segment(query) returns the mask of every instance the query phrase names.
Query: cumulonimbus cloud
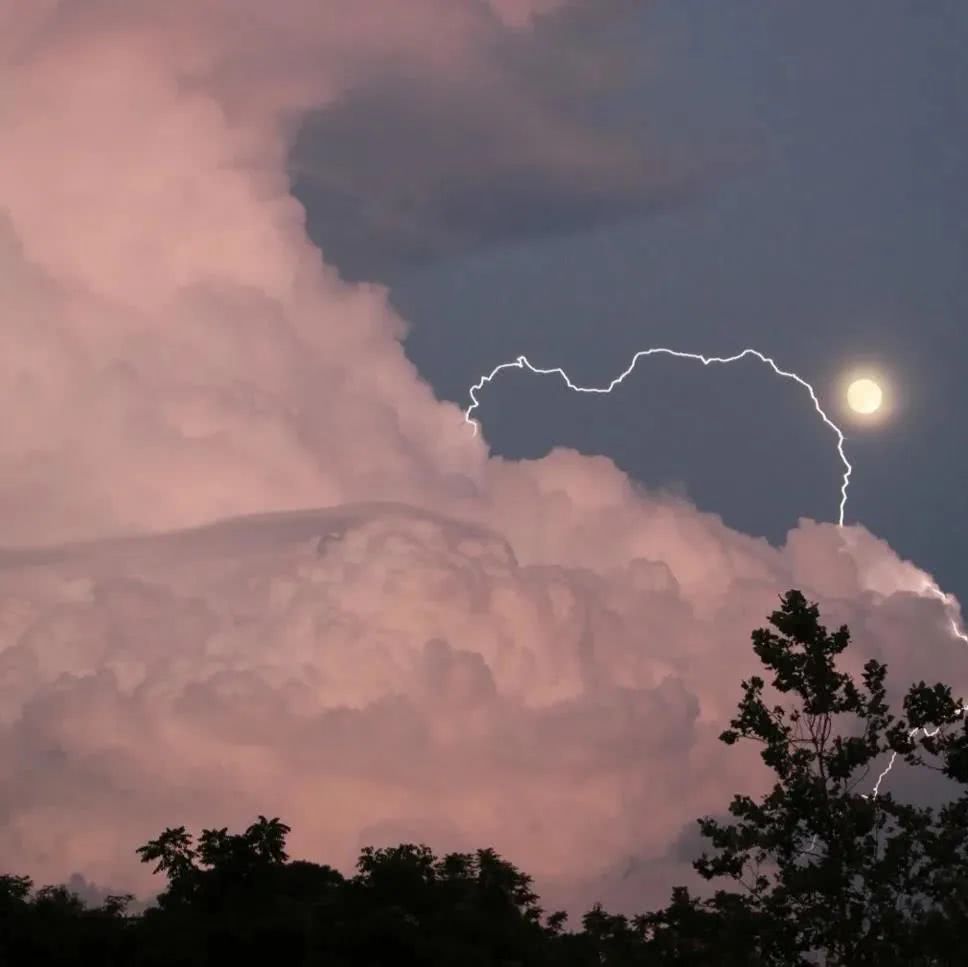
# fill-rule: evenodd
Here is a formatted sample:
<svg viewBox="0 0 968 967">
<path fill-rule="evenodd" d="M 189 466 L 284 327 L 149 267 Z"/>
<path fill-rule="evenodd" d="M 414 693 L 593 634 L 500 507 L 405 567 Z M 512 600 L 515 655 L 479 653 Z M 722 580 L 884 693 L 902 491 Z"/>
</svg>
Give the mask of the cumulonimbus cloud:
<svg viewBox="0 0 968 967">
<path fill-rule="evenodd" d="M 554 3 L 423 0 L 412 3 L 237 3 L 186 3 L 54 2 L 30 4 L 0 1 L 0 324 L 7 349 L 0 359 L 0 524 L 0 852 L 11 869 L 51 880 L 79 871 L 98 884 L 148 889 L 131 850 L 166 824 L 246 823 L 257 812 L 282 815 L 293 825 L 293 852 L 346 864 L 362 842 L 422 837 L 441 849 L 491 844 L 579 904 L 625 867 L 685 871 L 677 844 L 694 815 L 721 808 L 737 785 L 762 783 L 753 754 L 723 751 L 715 739 L 735 705 L 739 677 L 753 667 L 747 636 L 790 585 L 814 594 L 899 676 L 963 680 L 963 647 L 951 636 L 941 602 L 918 593 L 925 576 L 863 530 L 800 522 L 781 549 L 734 531 L 684 502 L 643 493 L 609 461 L 560 450 L 537 462 L 495 460 L 467 430 L 458 408 L 437 401 L 401 351 L 402 324 L 378 286 L 346 284 L 310 243 L 286 173 L 287 150 L 302 114 L 338 101 L 388 60 L 446 78 L 478 70 L 504 32 L 538 28 Z"/>
</svg>

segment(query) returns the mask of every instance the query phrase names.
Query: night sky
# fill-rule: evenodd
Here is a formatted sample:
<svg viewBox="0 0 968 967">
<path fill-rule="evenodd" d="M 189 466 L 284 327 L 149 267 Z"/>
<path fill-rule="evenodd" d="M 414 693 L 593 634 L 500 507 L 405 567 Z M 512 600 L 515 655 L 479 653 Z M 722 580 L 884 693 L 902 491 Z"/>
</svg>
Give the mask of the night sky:
<svg viewBox="0 0 968 967">
<path fill-rule="evenodd" d="M 466 406 L 468 387 L 497 364 L 524 354 L 538 367 L 562 366 L 577 383 L 600 385 L 622 371 L 636 350 L 659 345 L 696 353 L 729 355 L 751 345 L 811 382 L 844 432 L 854 469 L 846 521 L 862 523 L 964 600 L 968 595 L 968 456 L 962 424 L 968 401 L 962 365 L 968 349 L 968 59 L 968 10 L 958 0 L 716 4 L 672 0 L 616 7 L 613 17 L 560 27 L 553 49 L 621 65 L 604 81 L 557 93 L 562 114 L 639 154 L 642 176 L 617 189 L 611 172 L 574 180 L 567 157 L 538 177 L 521 164 L 502 182 L 477 180 L 447 104 L 409 117 L 404 94 L 371 95 L 340 120 L 307 125 L 299 158 L 313 156 L 313 137 L 325 142 L 343 175 L 375 144 L 379 160 L 405 158 L 412 165 L 442 144 L 444 160 L 428 158 L 405 233 L 360 226 L 361 206 L 342 180 L 340 198 L 297 176 L 296 192 L 308 206 L 311 234 L 346 275 L 384 282 L 411 329 L 406 350 L 439 395 Z M 663 358 L 644 361 L 614 397 L 574 396 L 555 379 L 510 372 L 485 390 L 479 415 L 495 453 L 536 457 L 559 445 L 607 455 L 644 484 L 685 493 L 730 525 L 779 543 L 800 516 L 835 521 L 840 468 L 831 431 L 817 419 L 804 392 L 752 362 L 718 370 Z M 895 407 L 890 419 L 873 428 L 852 424 L 840 408 L 841 376 L 864 366 L 887 376 Z M 357 183 L 370 208 L 398 211 L 408 195 L 385 169 Z M 482 141 L 490 119 L 462 118 L 462 132 Z M 460 237 L 463 253 L 454 257 L 443 240 Z M 393 104 L 395 124 L 385 125 L 380 111 Z"/>
</svg>

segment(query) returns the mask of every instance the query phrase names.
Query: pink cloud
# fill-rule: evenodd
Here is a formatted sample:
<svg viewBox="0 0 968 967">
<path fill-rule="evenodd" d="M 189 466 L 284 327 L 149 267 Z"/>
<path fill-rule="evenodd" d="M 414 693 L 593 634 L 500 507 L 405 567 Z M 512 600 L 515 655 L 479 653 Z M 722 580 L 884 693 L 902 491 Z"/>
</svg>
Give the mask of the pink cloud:
<svg viewBox="0 0 968 967">
<path fill-rule="evenodd" d="M 194 532 L 6 555 L 0 577 L 3 690 L 0 761 L 9 780 L 0 845 L 9 862 L 50 880 L 78 870 L 100 883 L 145 891 L 151 882 L 128 850 L 167 823 L 239 823 L 266 807 L 285 812 L 297 852 L 349 866 L 357 846 L 373 838 L 416 837 L 450 849 L 490 842 L 537 875 L 549 894 L 580 906 L 603 894 L 630 905 L 660 900 L 667 876 L 688 877 L 688 865 L 670 850 L 695 816 L 722 809 L 733 791 L 763 788 L 754 750 L 724 752 L 715 738 L 736 706 L 739 679 L 756 669 L 747 638 L 787 583 L 813 590 L 825 580 L 823 561 L 804 564 L 793 547 L 843 535 L 805 522 L 772 557 L 769 573 L 746 539 L 693 510 L 638 498 L 626 506 L 628 528 L 643 531 L 669 515 L 689 523 L 692 554 L 716 547 L 732 564 L 720 595 L 676 578 L 684 543 L 674 530 L 652 543 L 651 556 L 596 567 L 519 560 L 505 536 L 464 522 L 395 505 L 347 505 L 329 510 L 246 518 Z M 872 653 L 888 661 L 899 685 L 925 674 L 964 684 L 964 647 L 949 635 L 941 603 L 900 592 L 861 594 L 851 587 L 822 597 L 827 614 L 849 617 L 856 639 L 855 666 Z M 631 862 L 637 871 L 622 891 L 621 870 Z"/>
</svg>

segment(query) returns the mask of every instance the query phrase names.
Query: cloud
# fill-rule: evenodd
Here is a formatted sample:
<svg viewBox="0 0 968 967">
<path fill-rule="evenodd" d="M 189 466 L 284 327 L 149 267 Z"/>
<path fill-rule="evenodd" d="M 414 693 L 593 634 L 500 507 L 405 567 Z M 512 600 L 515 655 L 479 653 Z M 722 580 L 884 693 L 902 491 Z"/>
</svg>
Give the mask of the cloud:
<svg viewBox="0 0 968 967">
<path fill-rule="evenodd" d="M 78 870 L 99 883 L 145 892 L 153 881 L 133 861 L 132 849 L 167 824 L 242 824 L 257 813 L 275 809 L 294 826 L 293 851 L 349 867 L 360 843 L 406 838 L 455 849 L 491 843 L 537 876 L 549 896 L 578 907 L 602 895 L 628 907 L 660 899 L 670 880 L 690 877 L 680 838 L 694 817 L 723 808 L 732 792 L 764 787 L 754 750 L 724 750 L 715 739 L 736 704 L 739 679 L 755 669 L 747 637 L 787 583 L 812 588 L 825 580 L 825 563 L 797 561 L 797 544 L 834 545 L 837 529 L 803 523 L 781 550 L 764 547 L 685 506 L 666 507 L 639 499 L 623 507 L 629 528 L 649 539 L 651 560 L 609 547 L 606 537 L 592 547 L 612 565 L 521 561 L 508 539 L 487 527 L 401 505 L 372 504 L 238 519 L 186 532 L 5 554 L 0 574 L 2 722 L 0 760 L 6 777 L 0 847 L 8 863 L 49 881 Z M 924 673 L 964 684 L 962 646 L 948 634 L 941 603 L 899 593 L 863 595 L 849 585 L 825 602 L 832 614 L 849 612 L 857 638 L 855 666 L 873 651 L 889 661 L 898 686 Z M 694 568 L 708 554 L 730 562 L 714 589 Z M 617 508 L 585 514 L 604 525 Z M 863 557 L 842 551 L 860 575 Z M 860 544 L 874 541 L 856 528 Z"/>
<path fill-rule="evenodd" d="M 583 22 L 554 30 L 549 26 L 523 39 L 492 43 L 488 58 L 469 63 L 444 84 L 435 71 L 414 70 L 413 66 L 376 73 L 335 105 L 306 118 L 290 156 L 294 193 L 308 205 L 310 236 L 348 278 L 381 280 L 400 268 L 464 255 L 496 244 L 583 231 L 691 199 L 710 173 L 649 141 L 627 125 L 595 119 L 595 103 L 609 97 L 623 76 L 613 37 Z M 611 25 L 617 14 L 599 13 L 600 22 Z"/>
<path fill-rule="evenodd" d="M 107 889 L 149 888 L 132 849 L 166 825 L 245 824 L 260 811 L 293 824 L 292 852 L 346 865 L 358 845 L 375 836 L 426 838 L 438 848 L 492 845 L 580 906 L 603 890 L 641 905 L 683 865 L 673 846 L 691 818 L 764 781 L 752 753 L 724 754 L 715 738 L 735 706 L 737 681 L 751 665 L 748 636 L 786 588 L 799 585 L 851 620 L 862 653 L 877 652 L 905 675 L 963 681 L 961 645 L 950 634 L 943 603 L 921 592 L 927 576 L 864 531 L 801 522 L 781 549 L 737 532 L 685 502 L 642 492 L 609 461 L 562 450 L 530 463 L 492 459 L 453 406 L 437 401 L 402 353 L 404 326 L 379 287 L 346 283 L 306 237 L 304 213 L 289 191 L 288 150 L 304 112 L 338 106 L 390 66 L 461 85 L 488 74 L 487 57 L 551 15 L 550 4 L 296 2 L 224 4 L 85 2 L 23 4 L 0 1 L 0 274 L 0 324 L 7 349 L 0 359 L 0 514 L 5 542 L 0 562 L 0 856 L 42 882 L 78 873 Z M 579 139 L 568 155 L 599 163 Z"/>
</svg>

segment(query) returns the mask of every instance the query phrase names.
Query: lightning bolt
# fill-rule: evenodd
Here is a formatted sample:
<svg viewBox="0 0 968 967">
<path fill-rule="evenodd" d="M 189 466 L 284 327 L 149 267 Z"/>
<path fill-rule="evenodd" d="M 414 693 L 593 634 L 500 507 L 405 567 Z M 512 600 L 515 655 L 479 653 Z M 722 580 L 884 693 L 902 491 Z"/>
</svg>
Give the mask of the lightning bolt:
<svg viewBox="0 0 968 967">
<path fill-rule="evenodd" d="M 931 582 L 926 582 L 922 590 L 940 599 L 949 611 L 955 606 L 952 597 L 946 594 L 935 584 Z M 878 777 L 870 797 L 865 795 L 864 798 L 876 798 L 881 784 L 893 767 L 898 754 L 894 750 L 887 765 Z M 968 645 L 968 635 L 959 626 L 956 620 L 948 614 L 950 629 L 954 635 Z M 931 731 L 926 727 L 919 727 L 911 730 L 908 734 L 908 738 L 913 738 L 918 732 L 922 732 L 925 737 L 934 737 L 940 730 L 940 726 Z M 962 708 L 957 713 L 963 717 L 966 709 Z"/>
<path fill-rule="evenodd" d="M 862 798 L 869 799 L 877 797 L 881 784 L 892 769 L 898 754 L 894 751 L 885 769 L 880 773 L 870 796 L 862 793 Z M 940 727 L 936 727 L 932 732 L 925 728 L 915 728 L 908 733 L 908 737 L 912 738 L 921 730 L 926 737 L 931 737 L 938 734 Z"/>
<path fill-rule="evenodd" d="M 481 404 L 476 394 L 503 370 L 511 368 L 526 369 L 538 375 L 559 375 L 571 390 L 582 393 L 609 394 L 630 375 L 641 358 L 660 354 L 700 362 L 705 366 L 732 363 L 751 356 L 770 367 L 777 376 L 794 381 L 808 392 L 814 407 L 821 419 L 836 435 L 836 449 L 844 469 L 841 482 L 838 524 L 843 527 L 852 467 L 847 459 L 844 449 L 845 435 L 824 411 L 812 386 L 798 375 L 781 369 L 773 359 L 750 347 L 730 357 L 708 357 L 701 354 L 689 353 L 661 347 L 636 352 L 627 368 L 604 387 L 589 387 L 576 385 L 562 368 L 537 368 L 524 355 L 518 356 L 516 360 L 500 364 L 470 388 L 469 395 L 472 401 L 464 413 L 465 422 L 473 426 L 475 436 L 479 428 L 479 422 L 471 418 L 471 413 Z"/>
<path fill-rule="evenodd" d="M 845 435 L 824 410 L 812 385 L 797 374 L 780 368 L 772 358 L 752 348 L 747 348 L 731 356 L 706 356 L 702 354 L 685 352 L 663 347 L 655 347 L 636 352 L 627 368 L 605 386 L 582 386 L 575 384 L 562 367 L 542 368 L 536 367 L 522 354 L 514 360 L 498 365 L 469 389 L 470 404 L 464 414 L 464 421 L 472 427 L 476 437 L 481 424 L 470 415 L 481 404 L 477 394 L 501 372 L 510 368 L 526 369 L 537 375 L 559 375 L 570 390 L 581 393 L 609 394 L 632 373 L 640 359 L 656 355 L 664 355 L 699 362 L 704 366 L 733 363 L 751 356 L 769 367 L 776 375 L 794 382 L 806 390 L 820 419 L 835 433 L 837 452 L 844 469 L 842 474 L 837 526 L 844 526 L 850 479 L 853 469 L 845 454 Z M 968 637 L 951 614 L 954 609 L 954 600 L 931 581 L 926 583 L 922 590 L 940 599 L 945 605 L 952 633 L 968 645 Z M 897 756 L 894 751 L 888 764 L 879 776 L 871 797 L 876 798 L 881 784 L 892 769 Z M 936 735 L 938 730 L 929 733 L 926 729 L 914 729 L 908 734 L 912 738 L 919 730 L 928 736 Z"/>
</svg>

